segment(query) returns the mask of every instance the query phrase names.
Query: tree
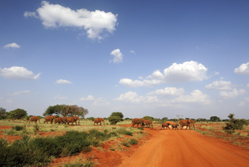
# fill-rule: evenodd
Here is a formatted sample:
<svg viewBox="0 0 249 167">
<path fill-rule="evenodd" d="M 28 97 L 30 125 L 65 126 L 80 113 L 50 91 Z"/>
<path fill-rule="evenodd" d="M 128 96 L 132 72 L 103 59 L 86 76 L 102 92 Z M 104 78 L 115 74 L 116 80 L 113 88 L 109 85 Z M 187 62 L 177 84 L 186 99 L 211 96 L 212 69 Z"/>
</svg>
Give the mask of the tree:
<svg viewBox="0 0 249 167">
<path fill-rule="evenodd" d="M 80 117 L 81 116 L 83 118 L 85 118 L 85 115 L 88 114 L 88 110 L 83 108 L 84 107 L 78 107 L 78 111 L 75 112 L 75 116 L 76 115 Z"/>
<path fill-rule="evenodd" d="M 114 112 L 109 116 L 111 117 L 108 117 L 109 122 L 113 125 L 116 125 L 116 123 L 121 121 L 124 116 L 123 115 L 121 112 Z"/>
<path fill-rule="evenodd" d="M 118 121 L 119 123 L 121 121 L 121 118 L 118 116 L 110 116 L 108 119 L 111 124 L 112 125 L 116 125 Z"/>
<path fill-rule="evenodd" d="M 109 116 L 117 116 L 121 118 L 122 120 L 124 116 L 121 112 L 114 112 Z"/>
<path fill-rule="evenodd" d="M 88 117 L 87 120 L 95 121 L 93 120 L 96 118 L 92 117 Z"/>
<path fill-rule="evenodd" d="M 6 109 L 5 109 L 1 107 L 0 108 L 0 119 L 4 119 L 8 116 L 7 115 Z"/>
<path fill-rule="evenodd" d="M 9 118 L 12 119 L 21 119 L 26 117 L 27 115 L 27 111 L 26 111 L 22 109 L 18 109 L 20 108 L 13 110 L 9 112 Z"/>
<path fill-rule="evenodd" d="M 168 117 L 164 117 L 161 119 L 165 122 L 168 121 Z"/>
<path fill-rule="evenodd" d="M 155 119 L 153 117 L 149 116 L 144 116 L 143 119 L 149 120 L 153 121 Z"/>
<path fill-rule="evenodd" d="M 74 115 L 81 116 L 83 119 L 87 113 L 88 115 L 88 110 L 83 108 L 84 107 L 80 107 L 76 105 L 60 105 L 56 104 L 58 105 L 51 106 L 50 105 L 47 109 L 43 114 L 43 116 L 56 114 L 57 115 L 61 115 L 65 117 L 69 115 L 74 116 Z"/>
<path fill-rule="evenodd" d="M 221 121 L 221 119 L 219 117 L 215 116 L 211 116 L 210 119 L 210 121 L 215 122 Z"/>
</svg>

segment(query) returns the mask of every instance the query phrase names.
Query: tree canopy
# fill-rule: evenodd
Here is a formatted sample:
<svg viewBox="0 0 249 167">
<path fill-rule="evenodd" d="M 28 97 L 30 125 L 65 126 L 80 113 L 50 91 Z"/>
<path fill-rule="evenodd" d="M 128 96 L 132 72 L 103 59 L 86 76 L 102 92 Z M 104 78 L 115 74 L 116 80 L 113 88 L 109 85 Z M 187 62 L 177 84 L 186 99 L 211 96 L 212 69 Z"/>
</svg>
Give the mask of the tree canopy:
<svg viewBox="0 0 249 167">
<path fill-rule="evenodd" d="M 7 115 L 6 109 L 5 109 L 1 107 L 0 108 L 0 119 L 4 119 L 8 116 Z"/>
<path fill-rule="evenodd" d="M 52 114 L 61 115 L 65 117 L 66 116 L 70 115 L 74 115 L 81 116 L 83 119 L 87 113 L 88 115 L 88 110 L 83 108 L 84 107 L 80 107 L 76 105 L 63 105 L 65 104 L 61 105 L 57 104 L 58 105 L 50 106 L 49 106 L 45 112 L 44 111 L 43 116 L 52 115 Z"/>
<path fill-rule="evenodd" d="M 110 117 L 113 116 L 117 116 L 121 118 L 122 120 L 124 116 L 121 112 L 113 112 L 110 116 Z"/>
<path fill-rule="evenodd" d="M 22 109 L 18 108 L 18 109 L 13 110 L 9 112 L 9 118 L 12 119 L 21 119 L 27 116 L 27 111 L 26 111 Z"/>
<path fill-rule="evenodd" d="M 108 116 L 108 119 L 112 125 L 114 125 L 118 122 L 122 121 L 122 120 L 124 116 L 121 112 L 113 112 L 110 116 L 109 118 Z"/>
<path fill-rule="evenodd" d="M 153 121 L 155 119 L 153 117 L 149 116 L 144 116 L 143 119 L 149 120 Z"/>
<path fill-rule="evenodd" d="M 222 120 L 218 117 L 216 116 L 211 116 L 210 119 L 210 121 L 217 122 Z"/>
</svg>

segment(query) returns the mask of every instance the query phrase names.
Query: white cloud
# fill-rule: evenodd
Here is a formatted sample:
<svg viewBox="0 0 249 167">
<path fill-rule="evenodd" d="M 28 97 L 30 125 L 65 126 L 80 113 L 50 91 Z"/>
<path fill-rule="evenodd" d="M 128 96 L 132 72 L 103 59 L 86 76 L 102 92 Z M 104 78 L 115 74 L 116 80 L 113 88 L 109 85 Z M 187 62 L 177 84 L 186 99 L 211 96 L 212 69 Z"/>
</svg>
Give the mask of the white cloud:
<svg viewBox="0 0 249 167">
<path fill-rule="evenodd" d="M 150 74 L 147 78 L 151 79 L 155 79 L 162 80 L 164 79 L 164 75 L 158 70 L 157 70 L 153 72 L 151 76 Z"/>
<path fill-rule="evenodd" d="M 126 78 L 124 78 L 120 80 L 119 83 L 128 87 L 138 87 L 145 86 L 147 87 L 160 84 L 163 82 L 160 80 L 142 80 L 144 81 L 134 80 L 134 81 L 130 79 Z"/>
<path fill-rule="evenodd" d="M 33 80 L 38 79 L 41 73 L 39 73 L 36 75 L 31 71 L 30 71 L 23 67 L 15 66 L 10 67 L 12 68 L 7 68 L 1 69 L 0 67 L 0 76 L 4 76 L 2 77 L 6 78 L 21 80 Z"/>
<path fill-rule="evenodd" d="M 135 53 L 135 51 L 131 50 L 130 49 L 130 53 L 136 54 Z"/>
<path fill-rule="evenodd" d="M 208 104 L 210 103 L 209 96 L 205 94 L 204 94 L 199 90 L 195 90 L 189 95 L 181 95 L 178 97 L 170 101 L 173 103 L 197 103 Z"/>
<path fill-rule="evenodd" d="M 241 64 L 240 67 L 236 68 L 235 67 L 234 73 L 241 74 L 249 74 L 249 62 L 245 64 Z"/>
<path fill-rule="evenodd" d="M 35 12 L 30 12 L 26 11 L 25 10 L 24 17 L 33 17 L 38 18 L 38 17 Z"/>
<path fill-rule="evenodd" d="M 217 72 L 214 72 L 214 75 L 219 75 L 221 73 Z"/>
<path fill-rule="evenodd" d="M 19 45 L 15 43 L 10 43 L 12 44 L 8 44 L 3 47 L 5 48 L 20 48 L 20 46 Z"/>
<path fill-rule="evenodd" d="M 182 88 L 176 89 L 178 88 L 172 87 L 166 87 L 163 89 L 158 89 L 152 92 L 148 93 L 148 95 L 154 95 L 152 94 L 161 95 L 165 95 L 178 96 L 182 95 L 184 93 L 184 89 Z"/>
<path fill-rule="evenodd" d="M 171 66 L 165 69 L 164 70 L 164 74 L 167 82 L 172 83 L 177 82 L 196 81 L 203 81 L 203 80 L 208 78 L 206 75 L 207 70 L 208 70 L 205 66 L 200 63 L 193 61 L 188 61 L 181 64 L 173 63 Z"/>
<path fill-rule="evenodd" d="M 232 85 L 230 81 L 225 81 L 219 80 L 221 81 L 215 81 L 210 84 L 206 85 L 205 88 L 207 89 L 222 90 L 230 90 L 232 89 Z"/>
<path fill-rule="evenodd" d="M 135 80 L 133 81 L 132 79 L 124 78 L 119 81 L 119 83 L 129 87 L 130 87 L 151 86 L 160 84 L 165 83 L 188 82 L 195 81 L 202 81 L 209 78 L 206 75 L 207 70 L 208 70 L 205 66 L 200 63 L 193 61 L 188 61 L 181 64 L 174 63 L 170 66 L 171 67 L 165 68 L 163 73 L 158 70 L 154 71 L 151 75 L 148 76 L 146 80 Z"/>
<path fill-rule="evenodd" d="M 139 103 L 142 102 L 147 103 L 158 102 L 158 100 L 156 96 L 138 96 L 136 92 L 128 91 L 130 92 L 124 93 L 126 94 L 122 94 L 117 98 L 113 100 L 122 101 L 135 103 Z"/>
<path fill-rule="evenodd" d="M 245 93 L 246 91 L 242 89 L 236 90 L 238 89 L 232 89 L 234 90 L 227 92 L 229 91 L 220 91 L 219 95 L 223 98 L 226 99 L 230 98 L 234 98 Z"/>
<path fill-rule="evenodd" d="M 56 81 L 55 84 L 71 84 L 73 83 L 67 80 L 60 79 Z"/>
<path fill-rule="evenodd" d="M 95 99 L 94 96 L 90 95 L 86 98 L 83 97 L 78 100 L 86 101 L 90 101 Z"/>
<path fill-rule="evenodd" d="M 110 12 L 106 12 L 98 10 L 92 11 L 88 11 L 87 9 L 83 9 L 73 10 L 68 7 L 65 7 L 58 4 L 50 4 L 50 3 L 46 1 L 42 1 L 42 6 L 41 7 L 37 9 L 38 16 L 41 20 L 43 25 L 47 28 L 68 27 L 74 27 L 83 28 L 85 29 L 89 39 L 97 39 L 101 40 L 105 36 L 104 31 L 111 33 L 115 30 L 115 26 L 117 25 L 117 16 Z M 24 17 L 26 12 L 26 16 L 31 16 L 35 17 L 37 15 L 32 12 L 27 12 L 27 11 L 24 13 Z"/>
<path fill-rule="evenodd" d="M 123 60 L 123 55 L 120 51 L 120 49 L 116 49 L 114 50 L 110 53 L 110 54 L 114 56 L 114 57 L 113 61 L 112 59 L 113 63 L 121 63 Z"/>
<path fill-rule="evenodd" d="M 23 94 L 30 94 L 32 92 L 29 90 L 24 90 L 26 91 L 22 91 L 14 92 L 13 95 L 15 96 Z"/>
<path fill-rule="evenodd" d="M 249 82 L 247 85 L 248 89 L 249 87 Z"/>
</svg>

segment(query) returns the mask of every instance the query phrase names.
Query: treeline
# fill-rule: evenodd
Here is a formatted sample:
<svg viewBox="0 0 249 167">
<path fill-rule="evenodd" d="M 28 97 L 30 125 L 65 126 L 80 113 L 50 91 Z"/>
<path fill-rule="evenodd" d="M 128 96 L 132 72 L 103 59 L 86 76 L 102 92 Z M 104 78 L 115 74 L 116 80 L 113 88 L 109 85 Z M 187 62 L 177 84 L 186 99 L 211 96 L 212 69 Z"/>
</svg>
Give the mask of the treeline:
<svg viewBox="0 0 249 167">
<path fill-rule="evenodd" d="M 82 107 L 75 105 L 62 105 L 56 104 L 58 105 L 50 106 L 49 106 L 43 114 L 43 116 L 52 115 L 56 115 L 57 117 L 61 116 L 65 117 L 70 116 L 78 116 L 84 118 L 85 118 L 85 115 L 88 114 L 88 110 Z M 14 120 L 19 119 L 30 119 L 28 118 L 34 115 L 28 115 L 27 111 L 23 109 L 18 108 L 14 110 L 7 112 L 5 108 L 0 107 L 0 119 L 10 119 Z"/>
</svg>

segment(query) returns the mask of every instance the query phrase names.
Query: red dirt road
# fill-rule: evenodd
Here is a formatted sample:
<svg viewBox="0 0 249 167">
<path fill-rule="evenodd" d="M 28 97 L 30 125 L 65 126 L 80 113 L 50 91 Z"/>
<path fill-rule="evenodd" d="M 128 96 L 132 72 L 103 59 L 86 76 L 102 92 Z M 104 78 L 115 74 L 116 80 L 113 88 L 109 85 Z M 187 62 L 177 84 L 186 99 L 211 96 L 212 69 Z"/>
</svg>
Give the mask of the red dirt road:
<svg viewBox="0 0 249 167">
<path fill-rule="evenodd" d="M 151 139 L 145 145 L 140 147 L 135 151 L 131 157 L 124 159 L 120 167 L 161 167 L 165 166 L 174 167 L 187 167 L 191 166 L 196 167 L 223 167 L 221 166 L 230 167 L 245 167 L 249 166 L 249 151 L 241 147 L 233 145 L 228 142 L 213 138 L 207 137 L 192 130 L 148 130 L 152 135 Z"/>
</svg>

